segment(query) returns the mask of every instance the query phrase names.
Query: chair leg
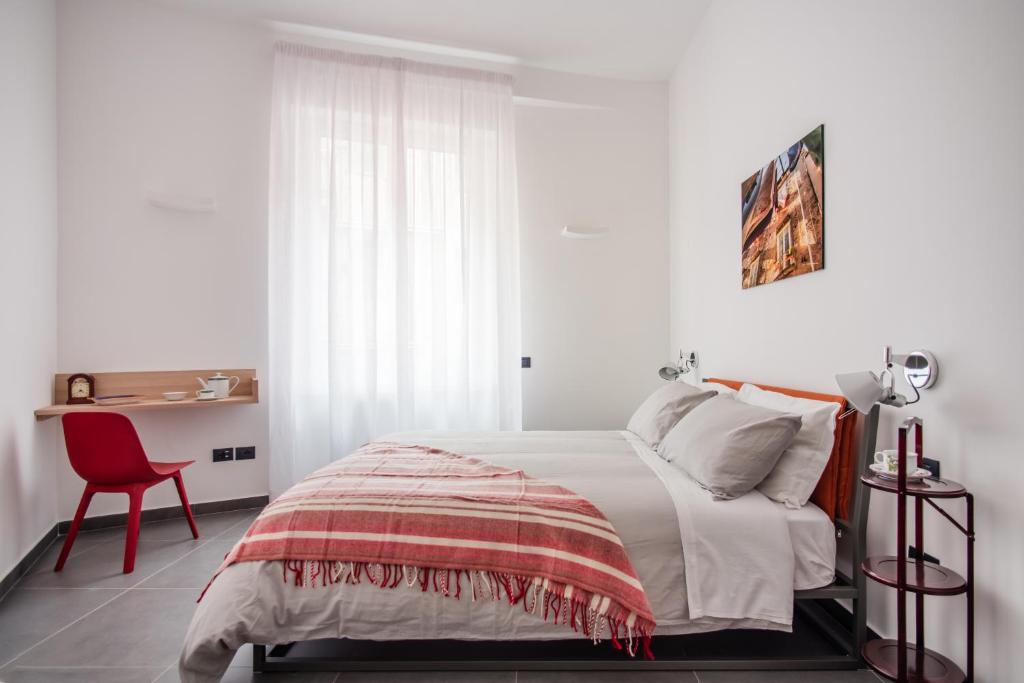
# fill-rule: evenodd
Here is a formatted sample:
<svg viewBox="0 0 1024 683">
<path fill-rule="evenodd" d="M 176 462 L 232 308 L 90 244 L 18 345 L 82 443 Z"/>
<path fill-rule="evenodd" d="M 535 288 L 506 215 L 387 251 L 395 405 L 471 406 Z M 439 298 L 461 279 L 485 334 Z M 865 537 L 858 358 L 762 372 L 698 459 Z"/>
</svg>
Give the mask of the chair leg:
<svg viewBox="0 0 1024 683">
<path fill-rule="evenodd" d="M 191 530 L 192 534 L 195 539 L 199 539 L 199 534 L 187 497 L 180 470 L 173 475 L 174 481 L 186 518 Z"/>
<path fill-rule="evenodd" d="M 141 486 L 131 487 L 128 493 L 129 497 L 129 512 L 125 547 L 123 573 L 132 573 L 134 568 L 141 514 L 143 495 L 146 487 Z"/>
<path fill-rule="evenodd" d="M 61 572 L 67 559 L 95 491 L 87 484 L 82 496 L 77 510 L 67 535 L 55 567 L 54 572 Z"/>
</svg>

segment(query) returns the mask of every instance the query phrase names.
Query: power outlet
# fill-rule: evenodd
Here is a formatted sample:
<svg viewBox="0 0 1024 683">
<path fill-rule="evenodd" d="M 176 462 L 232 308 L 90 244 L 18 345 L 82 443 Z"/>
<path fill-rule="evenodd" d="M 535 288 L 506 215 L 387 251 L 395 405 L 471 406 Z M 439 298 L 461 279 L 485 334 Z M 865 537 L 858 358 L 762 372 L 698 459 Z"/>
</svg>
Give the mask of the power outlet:
<svg viewBox="0 0 1024 683">
<path fill-rule="evenodd" d="M 235 460 L 242 460 L 255 459 L 255 446 L 249 446 L 247 447 L 235 447 Z"/>
<path fill-rule="evenodd" d="M 532 357 L 527 356 L 525 357 L 521 357 L 521 368 L 532 368 Z"/>
<path fill-rule="evenodd" d="M 212 451 L 214 463 L 221 462 L 230 461 L 234 459 L 234 448 L 217 448 Z"/>
<path fill-rule="evenodd" d="M 937 479 L 941 478 L 940 462 L 936 459 L 922 458 L 922 467 L 930 472 L 932 477 Z"/>
</svg>

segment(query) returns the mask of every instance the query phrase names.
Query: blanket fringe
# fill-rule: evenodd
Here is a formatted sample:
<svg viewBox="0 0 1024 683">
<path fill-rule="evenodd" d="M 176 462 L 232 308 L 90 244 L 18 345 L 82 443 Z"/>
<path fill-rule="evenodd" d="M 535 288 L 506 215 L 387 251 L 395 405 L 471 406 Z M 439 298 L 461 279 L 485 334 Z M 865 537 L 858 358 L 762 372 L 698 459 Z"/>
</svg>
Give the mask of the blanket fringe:
<svg viewBox="0 0 1024 683">
<path fill-rule="evenodd" d="M 607 597 L 589 593 L 577 587 L 540 578 L 491 571 L 422 567 L 410 565 L 322 560 L 287 560 L 282 562 L 284 583 L 302 587 L 357 585 L 365 580 L 381 589 L 390 590 L 403 584 L 410 589 L 418 587 L 422 593 L 431 588 L 436 593 L 456 599 L 461 599 L 463 577 L 468 581 L 472 600 L 506 600 L 510 606 L 521 604 L 525 612 L 540 616 L 547 622 L 551 614 L 554 624 L 568 626 L 575 632 L 580 631 L 595 644 L 602 642 L 602 631 L 607 624 L 612 646 L 617 650 L 624 649 L 633 658 L 640 649 L 645 659 L 652 660 L 651 639 L 654 624 L 635 613 L 620 609 Z M 625 648 L 619 639 L 620 630 L 625 636 Z"/>
</svg>

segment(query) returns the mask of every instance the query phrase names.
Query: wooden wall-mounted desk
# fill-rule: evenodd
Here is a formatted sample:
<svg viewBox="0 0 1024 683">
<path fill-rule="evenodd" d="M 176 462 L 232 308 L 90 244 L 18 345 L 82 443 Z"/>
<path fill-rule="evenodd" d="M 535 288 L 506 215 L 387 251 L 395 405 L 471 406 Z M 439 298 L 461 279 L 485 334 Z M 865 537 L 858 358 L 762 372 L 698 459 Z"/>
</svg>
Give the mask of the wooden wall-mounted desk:
<svg viewBox="0 0 1024 683">
<path fill-rule="evenodd" d="M 67 379 L 70 374 L 57 374 L 54 379 L 53 404 L 34 411 L 38 421 L 72 412 L 131 412 L 149 410 L 201 409 L 209 407 L 259 403 L 259 383 L 254 369 L 204 369 L 171 371 L 94 373 L 96 395 L 132 394 L 144 397 L 137 403 L 114 405 L 82 404 L 67 405 Z M 196 401 L 195 392 L 201 387 L 196 377 L 207 378 L 219 371 L 228 376 L 238 376 L 240 381 L 229 397 L 210 401 Z M 184 391 L 189 394 L 183 401 L 169 401 L 163 398 L 162 393 Z"/>
</svg>

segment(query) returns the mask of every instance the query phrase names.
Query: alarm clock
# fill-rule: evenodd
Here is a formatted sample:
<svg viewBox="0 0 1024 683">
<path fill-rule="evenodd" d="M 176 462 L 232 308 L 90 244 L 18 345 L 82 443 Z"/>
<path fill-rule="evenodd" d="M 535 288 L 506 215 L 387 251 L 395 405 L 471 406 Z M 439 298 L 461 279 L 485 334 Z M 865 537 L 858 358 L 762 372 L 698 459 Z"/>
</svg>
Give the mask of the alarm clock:
<svg viewBox="0 0 1024 683">
<path fill-rule="evenodd" d="M 70 405 L 77 404 L 90 404 L 94 403 L 93 399 L 95 395 L 95 380 L 93 376 L 85 373 L 77 373 L 71 375 L 67 378 L 68 388 L 67 394 L 68 396 L 66 403 Z"/>
</svg>

